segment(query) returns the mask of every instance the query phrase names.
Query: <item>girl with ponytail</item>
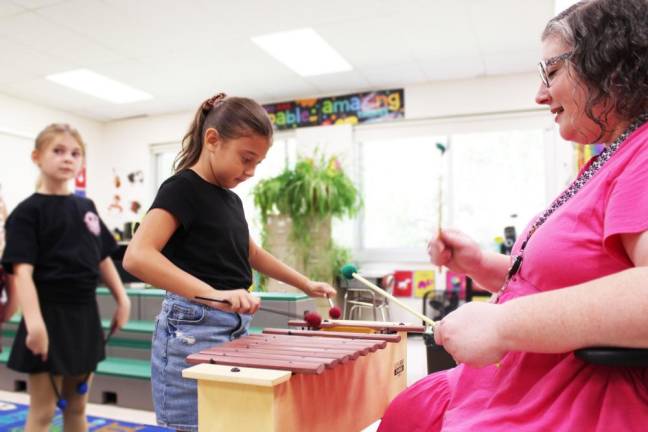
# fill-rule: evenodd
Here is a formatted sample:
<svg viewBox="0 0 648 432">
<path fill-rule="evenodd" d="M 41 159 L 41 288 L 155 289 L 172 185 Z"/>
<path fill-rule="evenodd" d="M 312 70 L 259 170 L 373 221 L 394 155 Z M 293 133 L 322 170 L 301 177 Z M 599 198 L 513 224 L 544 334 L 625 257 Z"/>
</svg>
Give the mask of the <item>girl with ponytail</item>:
<svg viewBox="0 0 648 432">
<path fill-rule="evenodd" d="M 188 355 L 246 334 L 253 313 L 259 309 L 259 300 L 247 291 L 252 284 L 252 269 L 299 288 L 309 295 L 322 297 L 335 295 L 335 290 L 326 283 L 312 281 L 281 262 L 257 245 L 250 237 L 240 198 L 230 190 L 254 175 L 256 166 L 265 158 L 272 141 L 272 125 L 264 109 L 253 100 L 219 93 L 201 104 L 182 143 L 182 149 L 175 162 L 175 174 L 162 184 L 152 206 L 127 249 L 123 263 L 126 270 L 151 285 L 165 289 L 167 293 L 157 320 L 152 349 L 152 380 L 154 405 L 158 424 L 184 431 L 197 431 L 197 398 L 195 381 L 182 379 L 181 373 Z M 197 297 L 218 298 L 227 303 L 196 300 Z"/>
</svg>

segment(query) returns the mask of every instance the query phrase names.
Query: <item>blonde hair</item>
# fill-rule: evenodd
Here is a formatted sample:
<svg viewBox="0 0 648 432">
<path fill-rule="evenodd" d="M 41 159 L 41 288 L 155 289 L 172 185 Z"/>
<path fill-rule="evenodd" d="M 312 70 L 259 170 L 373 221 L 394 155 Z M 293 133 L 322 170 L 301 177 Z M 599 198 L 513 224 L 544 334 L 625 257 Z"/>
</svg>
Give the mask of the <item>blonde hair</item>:
<svg viewBox="0 0 648 432">
<path fill-rule="evenodd" d="M 35 140 L 34 151 L 39 152 L 44 150 L 47 146 L 51 144 L 55 138 L 61 135 L 67 134 L 76 140 L 81 149 L 82 154 L 85 158 L 86 152 L 86 148 L 83 140 L 77 129 L 74 128 L 68 124 L 64 123 L 53 123 L 44 128 L 37 136 Z M 42 183 L 42 178 L 39 174 L 36 184 L 36 189 L 38 190 Z"/>
<path fill-rule="evenodd" d="M 53 123 L 42 130 L 35 139 L 35 146 L 33 150 L 40 151 L 47 147 L 56 137 L 64 134 L 68 134 L 76 140 L 81 148 L 83 154 L 85 157 L 86 149 L 85 144 L 78 131 L 68 124 L 62 123 Z"/>
</svg>

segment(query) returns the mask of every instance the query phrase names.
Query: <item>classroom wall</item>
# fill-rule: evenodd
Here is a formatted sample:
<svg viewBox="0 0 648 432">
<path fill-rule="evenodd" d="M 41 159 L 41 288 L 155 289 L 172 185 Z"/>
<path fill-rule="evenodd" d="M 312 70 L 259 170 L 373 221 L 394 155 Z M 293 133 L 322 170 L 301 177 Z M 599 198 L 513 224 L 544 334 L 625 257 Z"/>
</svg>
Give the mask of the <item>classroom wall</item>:
<svg viewBox="0 0 648 432">
<path fill-rule="evenodd" d="M 144 182 L 141 186 L 150 199 L 154 193 L 150 147 L 155 144 L 178 143 L 187 129 L 193 117 L 193 112 L 139 118 L 107 123 L 100 123 L 59 111 L 0 95 L 0 182 L 5 152 L 14 150 L 3 146 L 2 135 L 5 130 L 18 131 L 23 140 L 31 140 L 45 125 L 55 121 L 69 122 L 78 128 L 88 143 L 88 195 L 94 199 L 102 217 L 110 219 L 107 210 L 112 201 L 115 190 L 114 183 L 114 170 L 123 173 L 139 170 L 143 171 Z M 438 82 L 405 87 L 406 115 L 408 120 L 459 117 L 480 114 L 491 114 L 537 110 L 534 98 L 539 83 L 536 73 L 528 73 L 475 79 Z M 341 134 L 345 136 L 344 142 L 350 142 L 348 127 L 344 131 L 335 127 L 321 127 L 316 130 L 323 135 L 319 139 L 306 130 L 298 134 L 317 142 L 335 142 L 339 144 Z M 429 264 L 404 261 L 399 263 L 365 263 L 365 268 L 372 271 L 393 270 L 393 266 L 410 269 L 429 269 Z M 35 180 L 30 172 L 31 162 L 27 153 L 24 159 L 24 169 L 16 170 L 12 182 L 31 182 Z M 392 320 L 412 320 L 409 316 L 398 308 L 392 306 Z M 420 308 L 420 299 L 404 299 L 413 307 Z"/>
<path fill-rule="evenodd" d="M 493 77 L 484 77 L 476 79 L 438 82 L 405 87 L 406 119 L 415 119 L 528 110 L 537 108 L 533 100 L 538 83 L 537 73 L 528 73 Z M 112 188 L 109 180 L 113 168 L 120 167 L 124 170 L 139 169 L 145 170 L 144 175 L 145 188 L 151 192 L 151 177 L 150 146 L 154 144 L 179 142 L 187 129 L 193 115 L 192 111 L 171 115 L 148 117 L 112 122 L 105 125 L 103 130 L 102 147 L 98 150 L 102 163 L 92 172 L 87 173 L 93 180 L 92 194 L 103 207 L 108 207 L 112 197 Z M 323 134 L 321 142 L 334 141 L 338 134 L 335 127 L 328 128 L 322 127 L 317 130 Z"/>
<path fill-rule="evenodd" d="M 117 172 L 121 177 L 123 190 L 125 183 L 124 174 L 140 170 L 143 174 L 143 182 L 135 193 L 144 197 L 141 203 L 144 209 L 148 206 L 155 190 L 152 180 L 151 144 L 178 143 L 189 126 L 194 113 L 190 112 L 139 118 L 102 123 L 6 96 L 0 95 L 0 132 L 7 130 L 17 133 L 24 142 L 33 141 L 33 137 L 46 125 L 54 121 L 69 122 L 79 129 L 88 146 L 87 170 L 87 194 L 95 200 L 101 216 L 109 220 L 108 208 L 113 203 L 115 192 L 114 176 Z M 518 112 L 537 109 L 533 98 L 538 85 L 536 73 L 527 73 L 490 77 L 429 83 L 405 87 L 406 120 L 457 117 L 479 114 Z M 12 161 L 13 170 L 11 182 L 4 180 L 6 190 L 12 183 L 32 186 L 35 180 L 29 155 L 25 153 L 25 157 L 13 155 L 13 159 L 24 160 L 19 170 Z M 313 137 L 309 130 L 300 130 L 298 135 L 311 136 L 310 141 L 340 143 L 341 127 L 312 128 L 321 138 Z M 0 157 L 0 181 L 2 181 L 2 160 L 9 159 Z M 343 136 L 352 136 L 345 130 Z M 0 138 L 0 146 L 4 145 Z"/>
<path fill-rule="evenodd" d="M 97 151 L 103 144 L 103 125 L 98 122 L 84 118 L 62 111 L 49 108 L 0 94 L 0 181 L 7 204 L 11 209 L 18 202 L 33 192 L 37 177 L 37 171 L 31 161 L 31 153 L 36 135 L 45 127 L 50 124 L 56 122 L 68 123 L 77 128 L 86 142 L 88 155 L 87 164 L 89 171 L 100 171 L 101 161 L 98 157 Z M 92 177 L 88 179 L 89 191 L 96 183 L 98 178 Z"/>
<path fill-rule="evenodd" d="M 405 102 L 407 119 L 416 119 L 492 113 L 512 112 L 539 108 L 534 99 L 540 82 L 537 73 L 504 75 L 463 80 L 442 81 L 406 87 Z"/>
</svg>

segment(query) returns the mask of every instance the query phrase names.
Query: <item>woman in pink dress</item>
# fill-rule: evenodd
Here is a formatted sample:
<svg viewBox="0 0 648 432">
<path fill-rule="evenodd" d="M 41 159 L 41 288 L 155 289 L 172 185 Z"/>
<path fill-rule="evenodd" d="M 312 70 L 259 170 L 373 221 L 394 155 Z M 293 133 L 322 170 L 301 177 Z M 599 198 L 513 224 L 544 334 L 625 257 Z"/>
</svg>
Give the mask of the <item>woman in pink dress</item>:
<svg viewBox="0 0 648 432">
<path fill-rule="evenodd" d="M 473 241 L 457 231 L 445 231 L 428 245 L 432 263 L 465 273 L 494 294 L 494 303 L 469 303 L 444 318 L 435 330 L 435 338 L 460 365 L 453 369 L 430 375 L 404 391 L 389 405 L 378 431 L 648 431 L 648 368 L 594 365 L 575 356 L 574 350 L 595 346 L 648 348 L 648 2 L 644 0 L 583 0 L 549 21 L 542 36 L 542 60 L 539 65 L 542 80 L 535 101 L 549 108 L 565 140 L 581 143 L 606 143 L 605 151 L 585 166 L 572 185 L 530 223 L 512 250 L 512 257 L 481 251 Z"/>
</svg>

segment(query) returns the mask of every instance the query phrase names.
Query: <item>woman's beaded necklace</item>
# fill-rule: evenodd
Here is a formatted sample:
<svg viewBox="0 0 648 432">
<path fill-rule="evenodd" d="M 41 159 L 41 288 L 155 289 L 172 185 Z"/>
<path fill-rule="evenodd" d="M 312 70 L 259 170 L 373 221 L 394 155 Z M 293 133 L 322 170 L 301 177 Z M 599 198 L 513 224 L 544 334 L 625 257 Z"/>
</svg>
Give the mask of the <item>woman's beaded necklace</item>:
<svg viewBox="0 0 648 432">
<path fill-rule="evenodd" d="M 601 168 L 612 156 L 629 135 L 642 125 L 648 120 L 648 113 L 640 116 L 633 122 L 629 126 L 610 146 L 605 148 L 596 158 L 563 193 L 561 193 L 533 224 L 529 230 L 518 252 L 513 258 L 513 262 L 507 273 L 503 287 L 496 294 L 495 301 L 500 294 L 505 291 L 512 277 L 519 272 L 524 256 L 524 251 L 530 239 L 540 226 L 542 226 L 549 217 L 553 213 L 573 197 Z"/>
</svg>

